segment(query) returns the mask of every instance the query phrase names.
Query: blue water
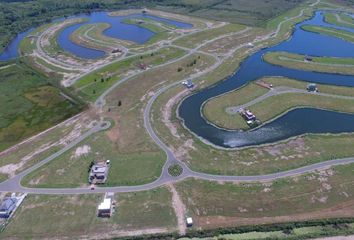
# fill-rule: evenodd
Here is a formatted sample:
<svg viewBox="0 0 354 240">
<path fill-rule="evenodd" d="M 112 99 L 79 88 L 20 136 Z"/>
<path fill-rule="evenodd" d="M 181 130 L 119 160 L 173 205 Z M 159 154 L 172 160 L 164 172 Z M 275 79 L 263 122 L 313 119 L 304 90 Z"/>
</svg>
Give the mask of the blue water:
<svg viewBox="0 0 354 240">
<path fill-rule="evenodd" d="M 88 22 L 73 25 L 63 30 L 59 35 L 57 40 L 60 47 L 69 52 L 81 58 L 96 59 L 104 56 L 105 52 L 89 48 L 73 43 L 70 39 L 70 34 L 84 24 L 101 23 L 108 23 L 113 26 L 106 30 L 105 29 L 104 34 L 110 37 L 131 41 L 141 45 L 154 36 L 154 33 L 147 29 L 139 26 L 121 23 L 125 18 L 142 17 L 149 18 L 175 26 L 179 28 L 192 28 L 191 24 L 146 14 L 136 14 L 125 16 L 110 17 L 106 12 L 95 12 L 88 15 L 83 14 L 71 17 L 69 18 L 80 17 L 88 18 Z M 19 34 L 16 38 L 12 40 L 8 47 L 0 54 L 0 61 L 7 61 L 18 57 L 18 46 L 21 41 L 32 29 Z M 63 20 L 63 18 L 52 20 L 55 22 Z"/>
<path fill-rule="evenodd" d="M 108 36 L 119 39 L 126 40 L 134 42 L 138 44 L 142 44 L 146 42 L 153 37 L 155 33 L 143 27 L 135 25 L 127 24 L 123 23 L 123 20 L 131 18 L 142 17 L 153 19 L 162 22 L 170 24 L 180 28 L 189 28 L 193 26 L 191 24 L 185 23 L 146 14 L 134 14 L 126 16 L 110 16 L 105 12 L 96 12 L 85 16 L 81 15 L 81 17 L 85 17 L 89 19 L 87 22 L 73 25 L 63 30 L 59 35 L 57 40 L 61 48 L 79 57 L 89 59 L 96 59 L 104 56 L 105 52 L 97 50 L 84 47 L 75 43 L 70 40 L 70 35 L 77 29 L 83 25 L 87 24 L 100 23 L 107 23 L 111 25 L 111 27 L 107 29 L 102 33 Z"/>
<path fill-rule="evenodd" d="M 18 57 L 19 55 L 18 51 L 18 47 L 22 39 L 29 33 L 34 29 L 30 29 L 17 35 L 4 50 L 0 55 L 0 61 L 7 61 Z"/>
<path fill-rule="evenodd" d="M 201 115 L 199 110 L 204 102 L 211 98 L 232 90 L 239 88 L 251 81 L 267 76 L 283 76 L 304 81 L 344 86 L 354 86 L 354 77 L 352 76 L 319 73 L 285 68 L 269 64 L 263 61 L 262 57 L 266 52 L 275 51 L 282 51 L 319 56 L 346 57 L 354 57 L 354 45 L 341 39 L 303 31 L 300 27 L 305 24 L 327 26 L 328 24 L 324 22 L 320 12 L 317 12 L 314 17 L 295 26 L 294 32 L 292 38 L 275 46 L 265 49 L 259 51 L 247 58 L 241 65 L 236 73 L 225 80 L 215 85 L 194 94 L 184 100 L 178 109 L 179 115 L 183 120 L 186 127 L 199 136 L 207 141 L 219 146 L 228 148 L 233 147 L 239 147 L 263 144 L 277 141 L 305 133 L 325 133 L 330 132 L 334 133 L 354 131 L 354 115 L 321 110 L 309 109 L 299 109 L 291 111 L 285 115 L 253 131 L 241 132 L 243 131 L 229 131 L 218 128 L 208 123 Z M 234 105 L 239 105 L 236 101 Z"/>
</svg>

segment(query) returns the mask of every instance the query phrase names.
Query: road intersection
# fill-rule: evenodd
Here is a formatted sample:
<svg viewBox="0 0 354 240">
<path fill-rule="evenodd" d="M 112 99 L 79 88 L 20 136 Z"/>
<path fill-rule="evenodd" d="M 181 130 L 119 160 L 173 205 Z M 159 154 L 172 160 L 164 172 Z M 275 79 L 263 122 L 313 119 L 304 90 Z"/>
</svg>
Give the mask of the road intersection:
<svg viewBox="0 0 354 240">
<path fill-rule="evenodd" d="M 15 176 L 1 183 L 0 184 L 0 192 L 20 192 L 38 194 L 87 194 L 91 193 L 122 192 L 133 192 L 153 189 L 161 186 L 188 178 L 193 178 L 214 181 L 250 182 L 257 181 L 271 181 L 282 178 L 295 176 L 338 165 L 354 163 L 354 158 L 349 158 L 337 159 L 318 163 L 286 171 L 263 175 L 245 176 L 235 176 L 215 175 L 193 171 L 183 162 L 179 161 L 174 155 L 170 148 L 160 139 L 154 130 L 151 123 L 151 109 L 156 99 L 163 93 L 175 86 L 188 79 L 194 79 L 211 72 L 221 65 L 227 57 L 231 56 L 236 51 L 247 46 L 248 42 L 238 46 L 230 50 L 228 55 L 222 58 L 214 54 L 201 51 L 199 50 L 206 45 L 221 38 L 241 34 L 250 30 L 246 28 L 238 32 L 226 34 L 207 41 L 194 48 L 189 48 L 177 46 L 170 41 L 165 42 L 160 48 L 167 46 L 178 47 L 188 52 L 183 56 L 154 67 L 149 70 L 156 69 L 178 61 L 196 53 L 206 54 L 214 58 L 215 62 L 212 66 L 185 79 L 170 84 L 159 89 L 149 100 L 144 110 L 143 116 L 144 120 L 144 126 L 151 138 L 166 154 L 166 161 L 162 169 L 160 177 L 153 182 L 147 184 L 134 186 L 98 187 L 93 190 L 87 187 L 83 188 L 28 188 L 21 185 L 21 180 L 26 176 L 71 149 L 90 136 L 100 131 L 107 130 L 110 126 L 110 122 L 104 121 L 99 122 L 93 125 L 91 129 L 69 144 L 57 152 Z M 122 79 L 114 84 L 99 97 L 95 103 L 96 108 L 101 109 L 105 106 L 105 98 L 110 92 L 121 84 L 144 72 L 144 70 Z M 288 88 L 277 88 L 264 95 L 246 104 L 252 104 L 274 95 L 292 92 L 304 92 L 300 90 Z M 286 21 L 290 21 L 303 15 L 304 9 L 297 16 L 283 20 L 278 26 L 275 32 L 266 35 L 253 41 L 253 44 L 270 38 L 276 37 L 280 31 L 282 26 Z M 169 174 L 168 168 L 176 163 L 182 167 L 182 174 L 176 177 Z M 240 106 L 229 109 L 230 113 L 236 111 Z M 172 40 L 174 41 L 188 34 L 184 34 Z M 193 34 L 204 30 L 199 30 L 189 33 Z M 314 6 L 320 2 L 319 0 L 311 5 Z M 88 74 L 98 69 L 94 69 L 84 75 Z M 41 45 L 37 48 L 41 51 Z M 107 64 L 98 67 L 101 68 Z"/>
</svg>

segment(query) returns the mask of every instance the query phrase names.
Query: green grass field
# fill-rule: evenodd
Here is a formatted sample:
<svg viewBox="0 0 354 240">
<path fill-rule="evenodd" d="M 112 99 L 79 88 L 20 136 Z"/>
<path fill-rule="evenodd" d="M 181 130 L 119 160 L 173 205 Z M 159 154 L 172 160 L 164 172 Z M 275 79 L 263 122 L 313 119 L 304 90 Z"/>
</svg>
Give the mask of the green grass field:
<svg viewBox="0 0 354 240">
<path fill-rule="evenodd" d="M 177 184 L 177 188 L 183 201 L 186 205 L 188 214 L 193 217 L 195 223 L 194 228 L 210 228 L 246 225 L 274 222 L 287 222 L 299 221 L 309 219 L 315 219 L 339 217 L 350 217 L 353 213 L 353 202 L 351 196 L 353 196 L 354 166 L 352 163 L 351 165 L 341 166 L 304 175 L 291 178 L 282 179 L 267 183 L 222 183 L 197 180 L 187 180 Z"/>
<path fill-rule="evenodd" d="M 276 65 L 288 68 L 299 69 L 309 71 L 321 72 L 342 74 L 349 75 L 354 75 L 354 58 L 345 58 L 323 57 L 316 57 L 290 53 L 284 52 L 267 52 L 262 58 L 267 62 Z M 306 58 L 311 58 L 311 61 L 307 61 Z"/>
<path fill-rule="evenodd" d="M 2 155 L 0 159 L 0 166 L 5 177 L 12 176 L 42 160 L 54 153 L 60 149 L 66 144 L 73 140 L 79 131 L 84 132 L 88 130 L 84 124 L 81 125 L 82 118 L 78 117 L 74 123 L 60 125 L 37 138 L 29 142 L 22 144 L 20 148 L 14 150 Z"/>
<path fill-rule="evenodd" d="M 331 24 L 352 28 L 354 28 L 354 20 L 349 15 L 342 13 L 332 13 L 328 12 L 324 14 L 325 18 L 325 21 Z"/>
<path fill-rule="evenodd" d="M 6 228 L 4 232 L 0 233 L 1 239 L 19 239 L 30 238 L 32 239 L 65 237 L 70 239 L 89 238 L 87 237 L 96 238 L 100 237 L 111 238 L 129 234 L 138 231 L 149 233 L 149 231 L 153 232 L 158 230 L 163 231 L 175 231 L 176 219 L 171 203 L 171 195 L 165 187 L 153 190 L 135 193 L 116 194 L 116 198 L 117 202 L 116 211 L 111 218 L 97 218 L 96 213 L 98 205 L 103 199 L 103 195 L 63 195 L 59 196 L 49 195 L 29 195 L 17 211 L 15 215 Z"/>
<path fill-rule="evenodd" d="M 144 54 L 137 56 L 132 57 L 113 63 L 102 68 L 96 71 L 91 74 L 85 76 L 80 79 L 74 84 L 74 88 L 78 89 L 83 97 L 89 101 L 93 101 L 116 82 L 123 78 L 129 72 L 140 71 L 139 64 L 147 65 L 145 67 L 151 67 L 159 65 L 164 63 L 168 61 L 182 56 L 186 52 L 180 49 L 169 47 L 167 47 L 160 50 L 148 54 Z"/>
<path fill-rule="evenodd" d="M 77 106 L 67 100 L 60 94 L 60 90 L 50 85 L 47 78 L 24 64 L 20 64 L 16 63 L 10 67 L 0 70 L 0 99 L 1 103 L 0 110 L 0 150 L 3 150 L 22 140 L 51 126 L 58 123 L 80 111 L 81 106 Z"/>
<path fill-rule="evenodd" d="M 266 122 L 271 120 L 280 115 L 290 110 L 295 108 L 306 107 L 310 107 L 330 110 L 343 112 L 354 113 L 354 99 L 341 99 L 333 97 L 322 96 L 309 94 L 297 93 L 289 93 L 270 97 L 261 102 L 251 106 L 249 108 L 262 122 Z"/>
<path fill-rule="evenodd" d="M 241 105 L 246 103 L 268 92 L 268 90 L 257 85 L 252 82 L 244 87 L 209 100 L 203 105 L 203 113 L 206 119 L 216 125 L 230 129 L 240 128 L 245 129 L 249 128 L 243 118 L 238 115 L 230 115 L 225 112 L 227 107 L 235 105 Z"/>
<path fill-rule="evenodd" d="M 118 150 L 105 133 L 98 133 L 68 152 L 30 174 L 23 179 L 22 184 L 31 187 L 72 187 L 89 186 L 88 179 L 88 169 L 92 161 L 103 162 L 107 160 L 111 160 L 109 171 L 108 179 L 105 186 L 138 185 L 145 184 L 154 181 L 160 176 L 162 167 L 166 159 L 166 155 L 157 150 L 149 152 L 132 152 L 125 154 Z M 79 150 L 86 148 L 90 149 L 86 151 L 81 150 L 81 155 Z"/>
</svg>

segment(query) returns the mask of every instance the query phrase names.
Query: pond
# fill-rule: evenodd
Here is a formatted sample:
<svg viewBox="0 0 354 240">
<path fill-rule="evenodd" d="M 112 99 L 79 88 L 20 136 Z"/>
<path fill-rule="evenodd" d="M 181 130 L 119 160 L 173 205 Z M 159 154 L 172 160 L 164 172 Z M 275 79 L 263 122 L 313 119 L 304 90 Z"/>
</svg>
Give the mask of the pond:
<svg viewBox="0 0 354 240">
<path fill-rule="evenodd" d="M 59 45 L 62 49 L 71 53 L 76 56 L 87 59 L 96 59 L 104 56 L 105 52 L 99 50 L 88 48 L 73 42 L 70 38 L 71 34 L 81 26 L 86 24 L 103 23 L 107 23 L 112 26 L 103 32 L 106 36 L 129 41 L 139 44 L 143 44 L 153 37 L 155 33 L 141 26 L 122 23 L 125 19 L 141 17 L 145 18 L 149 18 L 154 20 L 172 25 L 178 28 L 190 28 L 194 25 L 191 24 L 160 17 L 148 14 L 133 14 L 125 16 L 110 16 L 108 12 L 94 12 L 88 15 L 84 14 L 69 17 L 71 18 L 76 18 L 78 17 L 87 19 L 87 22 L 75 24 L 64 29 L 58 36 L 57 40 Z M 7 61 L 15 58 L 19 56 L 18 49 L 21 40 L 29 34 L 33 29 L 29 30 L 19 34 L 16 38 L 12 40 L 8 46 L 0 55 L 0 61 Z M 62 21 L 63 17 L 54 21 L 52 22 Z"/>
<path fill-rule="evenodd" d="M 190 96 L 183 100 L 178 109 L 178 115 L 183 120 L 185 127 L 201 138 L 205 141 L 221 147 L 229 148 L 242 147 L 270 143 L 306 133 L 330 133 L 354 132 L 354 115 L 323 110 L 315 109 L 299 109 L 293 110 L 269 123 L 262 126 L 255 130 L 245 131 L 228 131 L 224 129 L 220 129 L 206 121 L 201 114 L 201 107 L 203 103 L 209 99 L 240 87 L 250 82 L 266 76 L 282 76 L 304 81 L 343 86 L 354 86 L 354 77 L 343 75 L 319 73 L 286 68 L 269 64 L 263 61 L 262 57 L 266 52 L 275 51 L 281 51 L 318 56 L 345 57 L 354 57 L 354 44 L 345 41 L 337 38 L 304 31 L 300 27 L 307 24 L 336 27 L 323 21 L 323 12 L 319 11 L 315 13 L 314 17 L 295 26 L 294 33 L 290 39 L 272 47 L 260 50 L 246 59 L 245 60 L 235 74 L 220 82 L 208 88 L 202 90 Z M 240 105 L 236 101 L 234 105 Z"/>
</svg>

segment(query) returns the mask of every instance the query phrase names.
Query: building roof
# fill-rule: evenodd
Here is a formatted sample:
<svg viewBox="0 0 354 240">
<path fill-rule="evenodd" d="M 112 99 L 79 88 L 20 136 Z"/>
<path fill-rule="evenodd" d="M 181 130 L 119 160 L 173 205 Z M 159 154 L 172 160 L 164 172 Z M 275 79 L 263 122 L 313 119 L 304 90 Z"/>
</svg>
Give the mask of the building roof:
<svg viewBox="0 0 354 240">
<path fill-rule="evenodd" d="M 105 198 L 102 203 L 100 203 L 99 207 L 98 205 L 98 210 L 107 210 L 111 208 L 111 199 L 109 198 Z"/>
<path fill-rule="evenodd" d="M 105 173 L 106 171 L 107 166 L 106 168 L 106 166 L 98 165 L 94 165 L 92 168 L 92 173 Z"/>
<path fill-rule="evenodd" d="M 17 200 L 16 198 L 6 198 L 2 203 L 0 207 L 0 212 L 5 212 L 11 210 L 15 207 Z"/>
<path fill-rule="evenodd" d="M 193 224 L 193 221 L 191 217 L 187 217 L 186 220 L 187 224 Z"/>
</svg>

